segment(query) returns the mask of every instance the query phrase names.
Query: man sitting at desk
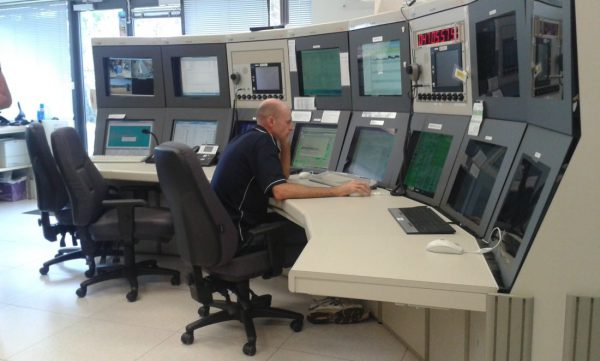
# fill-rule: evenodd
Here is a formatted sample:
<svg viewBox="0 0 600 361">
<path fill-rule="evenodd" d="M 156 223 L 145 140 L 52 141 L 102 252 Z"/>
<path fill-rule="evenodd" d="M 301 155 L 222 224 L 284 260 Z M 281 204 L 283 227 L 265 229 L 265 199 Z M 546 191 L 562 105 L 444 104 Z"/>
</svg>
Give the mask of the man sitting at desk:
<svg viewBox="0 0 600 361">
<path fill-rule="evenodd" d="M 262 223 L 280 221 L 287 222 L 284 229 L 285 239 L 280 240 L 290 246 L 303 247 L 307 241 L 304 229 L 276 213 L 267 213 L 269 197 L 279 200 L 295 198 L 311 198 L 345 196 L 355 193 L 370 195 L 369 185 L 359 181 L 354 181 L 335 187 L 312 187 L 286 182 L 289 176 L 291 159 L 289 135 L 293 129 L 290 108 L 280 100 L 269 99 L 261 103 L 257 111 L 257 127 L 233 140 L 226 148 L 221 157 L 212 178 L 211 185 L 239 230 L 241 242 L 240 252 L 263 247 L 264 240 L 253 240 L 248 242 L 247 230 Z M 311 305 L 308 319 L 312 322 L 331 322 L 344 323 L 361 321 L 366 316 L 360 303 L 326 297 Z"/>
<path fill-rule="evenodd" d="M 359 181 L 353 181 L 337 187 L 312 187 L 287 182 L 290 170 L 290 146 L 289 135 L 293 129 L 290 107 L 278 99 L 268 99 L 261 103 L 257 111 L 257 127 L 233 140 L 226 148 L 221 157 L 212 178 L 211 185 L 239 230 L 242 244 L 241 249 L 250 246 L 245 243 L 247 239 L 247 230 L 262 223 L 285 219 L 274 213 L 267 213 L 269 197 L 279 200 L 294 198 L 308 198 L 346 196 L 352 193 L 370 194 L 369 185 Z M 286 241 L 306 241 L 304 230 L 290 221 L 286 231 Z"/>
</svg>

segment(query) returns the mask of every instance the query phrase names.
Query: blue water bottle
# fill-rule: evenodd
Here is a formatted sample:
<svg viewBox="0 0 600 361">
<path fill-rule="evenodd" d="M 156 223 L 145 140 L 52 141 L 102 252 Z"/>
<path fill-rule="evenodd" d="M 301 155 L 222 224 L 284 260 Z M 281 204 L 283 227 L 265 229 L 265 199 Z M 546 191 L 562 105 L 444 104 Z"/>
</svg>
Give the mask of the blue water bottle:
<svg viewBox="0 0 600 361">
<path fill-rule="evenodd" d="M 41 123 L 45 118 L 45 108 L 43 103 L 41 103 L 39 108 L 37 112 L 37 121 Z"/>
</svg>

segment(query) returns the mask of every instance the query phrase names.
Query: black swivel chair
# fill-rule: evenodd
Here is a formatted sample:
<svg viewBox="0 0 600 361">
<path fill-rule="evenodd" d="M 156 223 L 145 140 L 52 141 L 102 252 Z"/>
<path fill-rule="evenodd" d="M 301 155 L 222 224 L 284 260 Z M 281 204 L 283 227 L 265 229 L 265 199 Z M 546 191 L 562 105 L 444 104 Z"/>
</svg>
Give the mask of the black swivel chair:
<svg viewBox="0 0 600 361">
<path fill-rule="evenodd" d="M 85 297 L 89 285 L 108 280 L 118 278 L 125 278 L 129 281 L 131 288 L 126 298 L 131 302 L 136 300 L 138 295 L 138 284 L 137 277 L 143 275 L 170 275 L 172 285 L 179 285 L 180 279 L 178 271 L 158 267 L 156 261 L 152 260 L 136 263 L 134 245 L 138 240 L 150 240 L 169 241 L 173 235 L 173 226 L 170 212 L 165 209 L 144 207 L 145 201 L 137 199 L 108 199 L 108 185 L 88 156 L 74 128 L 61 128 L 52 133 L 51 140 L 54 155 L 65 184 L 73 211 L 73 221 L 84 252 L 87 257 L 94 257 L 98 252 L 98 248 L 115 242 L 123 248 L 123 265 L 119 265 L 98 274 L 82 283 L 76 293 L 80 297 Z"/>
<path fill-rule="evenodd" d="M 44 263 L 39 270 L 40 274 L 47 275 L 50 266 L 66 261 L 81 258 L 85 260 L 85 256 L 77 244 L 68 195 L 49 147 L 44 129 L 41 124 L 33 123 L 26 127 L 25 139 L 34 175 L 37 193 L 37 205 L 42 217 L 37 222 L 42 228 L 45 239 L 52 242 L 57 241 L 57 236 L 61 234 L 60 248 L 54 258 Z M 71 236 L 73 247 L 66 247 L 65 238 L 67 234 Z M 50 214 L 56 218 L 57 222 L 53 225 L 50 221 Z M 91 276 L 90 272 L 89 270 L 85 273 Z"/>
<path fill-rule="evenodd" d="M 211 187 L 194 152 L 185 145 L 169 141 L 155 148 L 156 165 L 161 187 L 166 197 L 173 216 L 175 231 L 175 237 L 180 255 L 186 268 L 190 273 L 190 286 L 192 297 L 203 305 L 199 308 L 200 319 L 186 326 L 186 332 L 180 337 L 183 344 L 191 344 L 194 338 L 193 333 L 195 329 L 223 321 L 236 320 L 243 322 L 247 336 L 247 341 L 242 350 L 247 355 L 254 355 L 256 351 L 256 334 L 252 318 L 262 317 L 285 318 L 292 319 L 290 326 L 296 332 L 301 331 L 303 324 L 303 314 L 271 307 L 271 295 L 258 296 L 249 289 L 249 279 L 260 276 L 267 278 L 279 275 L 282 267 L 291 267 L 302 248 L 282 248 L 276 236 L 278 228 L 282 224 L 267 224 L 251 231 L 252 236 L 264 236 L 268 246 L 252 253 L 237 255 L 239 241 L 237 229 Z M 214 300 L 213 295 L 216 291 L 225 297 L 225 301 Z M 222 310 L 216 313 L 209 314 L 210 307 L 215 307 Z M 238 302 L 232 302 L 229 295 L 231 291 L 236 297 Z M 203 271 L 209 275 L 204 276 Z"/>
</svg>

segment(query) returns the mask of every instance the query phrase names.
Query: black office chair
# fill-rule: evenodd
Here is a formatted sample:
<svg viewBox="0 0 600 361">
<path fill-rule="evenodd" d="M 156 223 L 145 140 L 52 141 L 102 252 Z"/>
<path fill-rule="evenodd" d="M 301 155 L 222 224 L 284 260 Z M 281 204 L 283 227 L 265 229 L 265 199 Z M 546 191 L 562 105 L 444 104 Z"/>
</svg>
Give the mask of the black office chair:
<svg viewBox="0 0 600 361">
<path fill-rule="evenodd" d="M 138 284 L 137 277 L 143 275 L 170 275 L 173 286 L 180 283 L 179 271 L 157 267 L 156 261 L 150 260 L 136 263 L 134 245 L 138 240 L 158 240 L 164 242 L 169 241 L 173 235 L 173 226 L 170 212 L 165 209 L 144 207 L 145 201 L 138 199 L 108 199 L 108 186 L 104 179 L 87 155 L 74 128 L 61 128 L 52 133 L 51 140 L 54 155 L 65 184 L 73 211 L 73 222 L 76 227 L 83 251 L 86 257 L 92 258 L 98 253 L 98 249 L 115 242 L 123 249 L 123 264 L 108 269 L 81 283 L 80 287 L 75 293 L 80 297 L 85 297 L 89 285 L 108 280 L 118 278 L 125 278 L 129 281 L 131 288 L 126 298 L 131 302 L 136 300 L 138 295 Z"/>
<path fill-rule="evenodd" d="M 51 242 L 57 241 L 57 235 L 61 236 L 59 244 L 60 248 L 54 258 L 45 262 L 39 270 L 40 274 L 47 275 L 50 266 L 66 261 L 81 258 L 85 260 L 85 256 L 77 244 L 68 195 L 49 147 L 44 129 L 41 124 L 34 123 L 27 126 L 25 133 L 25 139 L 34 175 L 37 194 L 37 201 L 38 209 L 41 213 L 41 217 L 37 223 L 42 227 L 44 238 Z M 65 240 L 67 233 L 71 236 L 73 247 L 67 247 Z M 52 224 L 50 220 L 51 214 L 56 218 L 57 223 Z M 85 273 L 90 276 L 89 270 Z"/>
<path fill-rule="evenodd" d="M 203 305 L 199 308 L 200 319 L 186 326 L 186 332 L 182 334 L 181 341 L 185 344 L 191 344 L 194 339 L 193 333 L 195 329 L 223 321 L 236 320 L 243 322 L 247 336 L 247 342 L 243 347 L 243 352 L 247 355 L 254 355 L 256 351 L 256 334 L 252 318 L 263 317 L 286 318 L 293 320 L 289 326 L 298 333 L 303 327 L 303 314 L 271 307 L 271 295 L 258 296 L 249 289 L 249 279 L 260 276 L 267 278 L 279 275 L 282 267 L 290 267 L 301 252 L 301 247 L 281 248 L 282 242 L 277 242 L 277 234 L 282 222 L 264 225 L 251 231 L 252 236 L 265 236 L 268 247 L 248 254 L 237 254 L 239 241 L 237 229 L 211 187 L 194 152 L 188 146 L 173 142 L 167 142 L 155 148 L 156 165 L 160 183 L 172 213 L 175 229 L 175 237 L 180 255 L 186 268 L 190 273 L 190 286 L 192 297 Z M 216 291 L 225 297 L 225 301 L 214 300 L 213 295 Z M 210 307 L 215 307 L 222 310 L 209 315 Z M 238 302 L 231 302 L 230 292 L 236 296 Z"/>
</svg>

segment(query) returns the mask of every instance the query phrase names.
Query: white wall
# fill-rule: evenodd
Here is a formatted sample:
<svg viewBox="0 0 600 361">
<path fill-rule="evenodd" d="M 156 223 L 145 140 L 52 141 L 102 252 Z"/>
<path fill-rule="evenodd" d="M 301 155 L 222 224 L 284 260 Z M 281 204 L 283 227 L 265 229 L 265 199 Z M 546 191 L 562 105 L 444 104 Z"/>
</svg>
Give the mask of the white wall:
<svg viewBox="0 0 600 361">
<path fill-rule="evenodd" d="M 314 24 L 331 22 L 345 20 L 374 14 L 373 13 L 374 5 L 374 1 L 350 0 L 312 0 L 312 23 Z"/>
</svg>

